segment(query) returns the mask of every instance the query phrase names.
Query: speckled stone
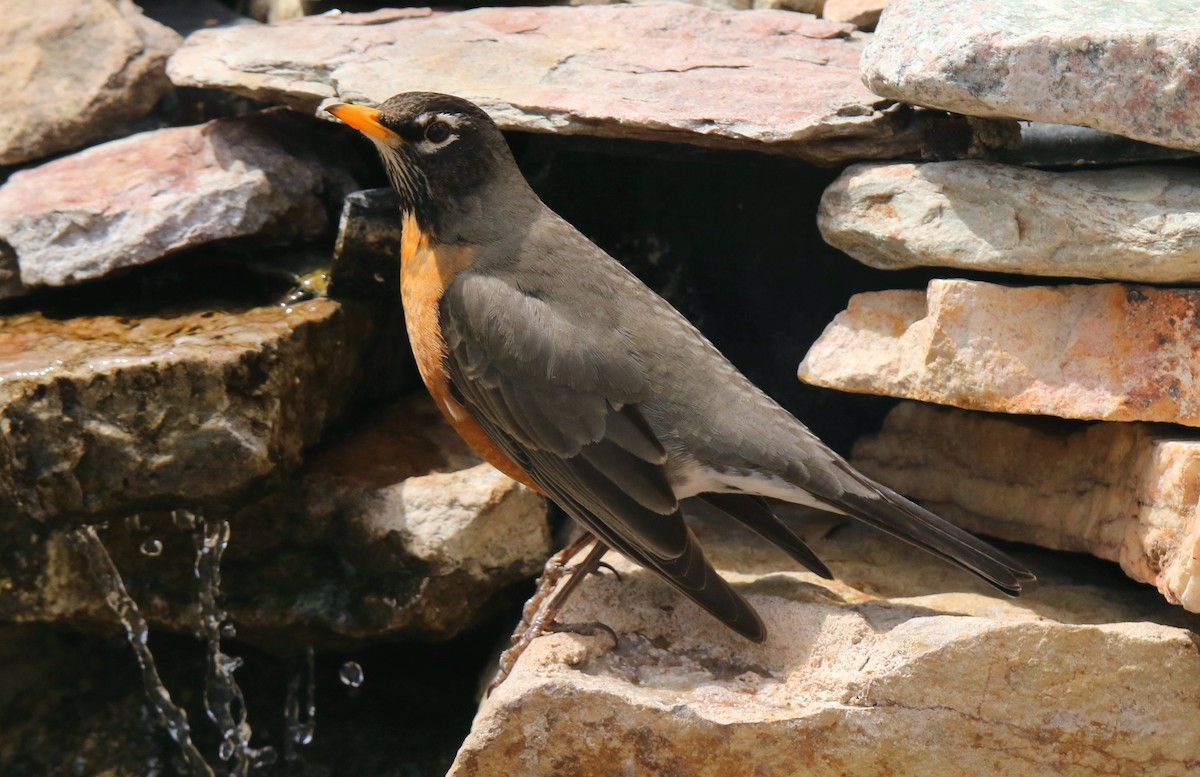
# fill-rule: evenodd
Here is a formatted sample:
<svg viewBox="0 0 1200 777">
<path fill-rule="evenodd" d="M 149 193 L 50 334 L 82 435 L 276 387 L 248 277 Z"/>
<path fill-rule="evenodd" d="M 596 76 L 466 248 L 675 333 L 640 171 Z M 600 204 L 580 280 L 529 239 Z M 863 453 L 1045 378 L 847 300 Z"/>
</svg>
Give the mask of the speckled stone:
<svg viewBox="0 0 1200 777">
<path fill-rule="evenodd" d="M 970 530 L 1043 547 L 1087 553 L 1119 563 L 1131 578 L 1155 585 L 1168 601 L 1200 613 L 1200 523 L 1196 511 L 1200 498 L 1200 435 L 1169 427 L 1135 423 L 1080 424 L 1047 420 L 1035 424 L 1026 419 L 904 402 L 889 414 L 880 433 L 857 442 L 852 460 L 861 471 L 922 502 L 935 512 Z"/>
<path fill-rule="evenodd" d="M 889 270 L 926 265 L 1020 274 L 1093 278 L 1158 283 L 1200 283 L 1200 171 L 1184 167 L 1127 167 L 1095 171 L 1051 172 L 994 163 L 963 161 L 920 164 L 905 163 L 852 165 L 823 194 L 817 221 L 826 242 L 871 266 Z"/>
<path fill-rule="evenodd" d="M 1200 150 L 1200 17 L 1192 0 L 1058 0 L 1044 3 L 1037 0 L 892 0 L 861 60 L 864 80 L 875 93 L 892 99 L 977 116 L 1000 117 L 1083 125 L 1166 146 Z"/>
<path fill-rule="evenodd" d="M 762 615 L 769 633 L 759 646 L 737 637 L 649 573 L 608 554 L 623 576 L 589 576 L 563 615 L 565 622 L 599 621 L 612 627 L 620 638 L 556 634 L 535 640 L 508 679 L 483 704 L 449 774 L 453 777 L 630 774 L 726 777 L 733 775 L 912 775 L 954 777 L 971 774 L 1085 777 L 1146 773 L 1183 777 L 1195 768 L 1195 702 L 1200 696 L 1200 657 L 1195 644 L 1196 617 L 1165 603 L 1154 591 L 1106 582 L 1104 570 L 1064 575 L 1060 560 L 1038 556 L 1039 589 L 1016 600 L 989 594 L 964 573 L 891 539 L 849 526 L 813 543 L 839 579 L 827 582 L 801 570 L 748 532 L 706 524 L 699 526 L 707 551 Z"/>
<path fill-rule="evenodd" d="M 1200 426 L 1200 291 L 1111 284 L 1016 288 L 963 280 L 934 280 L 925 291 L 884 291 L 856 295 L 821 335 L 798 368 L 801 381 L 846 391 L 889 395 L 973 409 L 1116 421 L 1158 421 Z"/>
<path fill-rule="evenodd" d="M 640 3 L 603 6 L 483 8 L 447 14 L 412 8 L 308 18 L 262 29 L 239 27 L 193 33 L 167 65 L 175 84 L 228 90 L 250 97 L 312 111 L 324 101 L 377 103 L 397 93 L 416 90 L 453 93 L 481 104 L 503 129 L 690 143 L 706 146 L 776 152 L 826 164 L 918 153 L 928 135 L 976 138 L 973 129 L 948 117 L 912 115 L 871 94 L 862 84 L 857 68 L 865 40 L 849 26 L 786 11 L 720 12 L 681 3 Z M 982 130 L 977 133 L 980 142 L 1009 142 L 1011 137 Z"/>
<path fill-rule="evenodd" d="M 277 110 L 198 125 L 157 130 L 106 143 L 13 175 L 0 189 L 0 265 L 0 296 L 13 296 L 44 286 L 64 286 L 102 277 L 114 271 L 141 265 L 178 251 L 217 240 L 255 235 L 276 238 L 310 239 L 330 230 L 325 202 L 336 202 L 357 185 L 344 167 L 288 145 L 316 122 Z"/>
</svg>

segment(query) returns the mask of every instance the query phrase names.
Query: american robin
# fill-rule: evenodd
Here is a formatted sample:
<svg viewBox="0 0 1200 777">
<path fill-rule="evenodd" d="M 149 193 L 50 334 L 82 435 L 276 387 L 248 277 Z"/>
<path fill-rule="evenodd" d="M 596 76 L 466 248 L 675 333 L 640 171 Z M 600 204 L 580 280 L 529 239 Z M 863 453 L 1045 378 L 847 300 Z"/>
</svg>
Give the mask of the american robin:
<svg viewBox="0 0 1200 777">
<path fill-rule="evenodd" d="M 547 495 L 598 539 L 592 558 L 609 546 L 653 571 L 742 636 L 763 641 L 766 628 L 750 605 L 713 570 L 680 513 L 680 500 L 697 495 L 783 549 L 802 565 L 827 578 L 832 574 L 796 534 L 773 514 L 764 496 L 851 516 L 967 569 L 1007 593 L 1017 594 L 1035 577 L 1017 561 L 857 471 L 746 378 L 682 315 L 542 202 L 523 178 L 499 129 L 479 107 L 463 99 L 436 93 L 405 93 L 388 99 L 376 109 L 344 103 L 327 110 L 372 140 L 402 201 L 401 295 L 412 348 L 423 380 L 447 419 L 486 460 L 515 479 Z"/>
</svg>

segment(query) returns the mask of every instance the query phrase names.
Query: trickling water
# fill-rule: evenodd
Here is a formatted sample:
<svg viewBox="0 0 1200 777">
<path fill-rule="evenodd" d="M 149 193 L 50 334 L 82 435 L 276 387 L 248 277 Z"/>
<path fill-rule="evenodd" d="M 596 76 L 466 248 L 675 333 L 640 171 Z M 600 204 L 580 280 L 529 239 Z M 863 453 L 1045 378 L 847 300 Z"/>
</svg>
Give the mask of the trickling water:
<svg viewBox="0 0 1200 777">
<path fill-rule="evenodd" d="M 284 740 L 284 756 L 286 761 L 291 762 L 297 758 L 296 745 L 307 745 L 311 743 L 315 734 L 316 714 L 315 691 L 315 660 L 313 647 L 309 646 L 306 650 L 303 677 L 298 673 L 289 680 L 285 705 L 285 718 L 286 732 Z M 305 688 L 304 719 L 301 718 L 301 682 L 303 678 Z"/>
<path fill-rule="evenodd" d="M 204 697 L 205 708 L 209 717 L 219 728 L 222 738 L 218 753 L 222 761 L 232 761 L 230 777 L 245 777 L 253 767 L 273 763 L 277 756 L 272 747 L 256 749 L 250 746 L 252 730 L 248 722 L 244 696 L 233 674 L 242 664 L 242 659 L 225 654 L 221 649 L 221 640 L 228 614 L 218 605 L 221 581 L 220 562 L 231 536 L 228 520 L 210 520 L 199 515 L 195 544 L 196 551 L 194 571 L 198 580 L 201 624 L 207 647 L 207 666 Z"/>
<path fill-rule="evenodd" d="M 89 572 L 104 593 L 107 605 L 114 611 L 124 627 L 139 664 L 146 694 L 154 707 L 160 722 L 179 746 L 186 766 L 194 777 L 215 777 L 214 773 L 191 740 L 189 723 L 186 713 L 174 703 L 159 674 L 148 644 L 148 628 L 145 620 L 133 599 L 128 593 L 117 569 L 94 527 L 88 526 L 69 532 L 67 536 L 72 545 L 86 560 Z"/>
<path fill-rule="evenodd" d="M 360 687 L 363 683 L 365 679 L 363 669 L 357 662 L 351 661 L 347 661 L 341 667 L 339 673 L 339 677 L 342 683 L 348 686 L 355 688 Z"/>
</svg>

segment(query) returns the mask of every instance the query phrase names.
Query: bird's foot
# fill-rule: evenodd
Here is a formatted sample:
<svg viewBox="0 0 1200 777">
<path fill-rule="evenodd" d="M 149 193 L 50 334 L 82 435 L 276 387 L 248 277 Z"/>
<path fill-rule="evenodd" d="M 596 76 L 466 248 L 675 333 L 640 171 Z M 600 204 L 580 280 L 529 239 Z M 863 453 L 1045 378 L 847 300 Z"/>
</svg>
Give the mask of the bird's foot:
<svg viewBox="0 0 1200 777">
<path fill-rule="evenodd" d="M 501 654 L 497 675 L 487 689 L 488 695 L 507 678 L 518 659 L 533 640 L 545 634 L 559 632 L 594 633 L 597 627 L 606 630 L 616 643 L 616 634 L 609 626 L 596 623 L 572 624 L 558 624 L 555 618 L 569 597 L 582 580 L 599 567 L 607 546 L 597 540 L 584 560 L 568 570 L 567 563 L 594 539 L 591 535 L 584 535 L 548 560 L 533 595 L 524 606 L 521 620 L 511 638 L 512 646 Z M 570 576 L 560 590 L 551 597 L 560 580 L 569 571 Z"/>
</svg>

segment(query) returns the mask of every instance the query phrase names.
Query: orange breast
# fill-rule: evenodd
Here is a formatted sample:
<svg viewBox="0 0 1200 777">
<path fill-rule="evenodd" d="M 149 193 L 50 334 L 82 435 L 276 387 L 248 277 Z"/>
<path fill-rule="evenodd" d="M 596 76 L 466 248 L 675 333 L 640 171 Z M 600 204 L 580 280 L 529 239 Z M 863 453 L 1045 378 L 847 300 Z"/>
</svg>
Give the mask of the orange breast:
<svg viewBox="0 0 1200 777">
<path fill-rule="evenodd" d="M 445 366 L 446 346 L 440 327 L 439 304 L 445 289 L 458 273 L 470 266 L 474 256 L 469 248 L 437 245 L 422 231 L 411 214 L 406 213 L 403 222 L 401 261 L 401 291 L 407 330 L 419 372 L 437 406 L 463 439 L 488 462 L 510 477 L 537 491 L 542 491 L 515 462 L 496 446 L 470 414 L 451 394 Z"/>
</svg>

